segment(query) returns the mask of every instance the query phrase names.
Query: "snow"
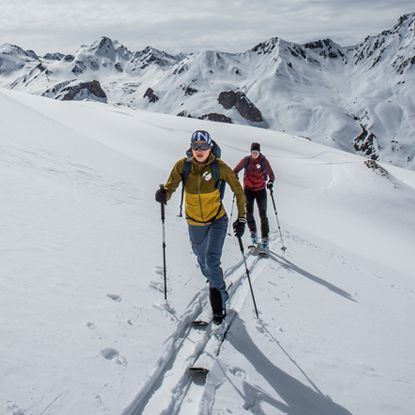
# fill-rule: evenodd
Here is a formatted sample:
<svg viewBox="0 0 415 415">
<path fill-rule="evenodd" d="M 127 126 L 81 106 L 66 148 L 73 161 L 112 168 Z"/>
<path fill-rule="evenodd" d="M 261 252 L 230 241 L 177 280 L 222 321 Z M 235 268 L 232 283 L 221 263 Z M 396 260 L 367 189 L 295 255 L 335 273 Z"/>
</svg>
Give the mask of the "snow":
<svg viewBox="0 0 415 415">
<path fill-rule="evenodd" d="M 415 236 L 415 172 L 383 164 L 385 175 L 367 167 L 361 157 L 276 131 L 189 119 L 90 102 L 62 102 L 0 88 L 1 135 L 0 140 L 0 175 L 1 179 L 0 230 L 0 413 L 9 415 L 52 414 L 286 414 L 412 414 L 415 403 L 415 334 L 415 284 L 412 261 Z M 154 200 L 155 189 L 164 182 L 174 162 L 185 153 L 192 130 L 206 128 L 220 144 L 224 160 L 232 167 L 245 155 L 252 141 L 259 141 L 277 174 L 275 193 L 278 214 L 287 251 L 283 253 L 272 204 L 268 209 L 272 231 L 270 258 L 266 259 L 246 256 L 260 317 L 256 320 L 242 257 L 235 237 L 227 237 L 222 260 L 231 295 L 229 308 L 239 312 L 206 380 L 191 381 L 186 370 L 210 343 L 211 331 L 189 329 L 191 320 L 209 311 L 207 289 L 190 248 L 185 221 L 177 217 L 180 192 L 176 192 L 166 210 L 167 273 L 168 301 L 164 302 L 160 208 Z M 228 188 L 224 202 L 229 214 L 232 194 Z"/>
</svg>

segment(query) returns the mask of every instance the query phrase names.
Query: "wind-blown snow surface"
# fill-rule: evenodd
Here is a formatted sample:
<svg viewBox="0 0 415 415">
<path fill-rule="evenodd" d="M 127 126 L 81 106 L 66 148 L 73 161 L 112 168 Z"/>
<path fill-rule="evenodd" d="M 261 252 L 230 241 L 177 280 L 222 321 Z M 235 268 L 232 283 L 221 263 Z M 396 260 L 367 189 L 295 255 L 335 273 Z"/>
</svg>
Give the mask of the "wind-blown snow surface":
<svg viewBox="0 0 415 415">
<path fill-rule="evenodd" d="M 61 102 L 0 89 L 1 136 L 0 147 L 1 202 L 0 207 L 0 414 L 200 414 L 412 414 L 415 403 L 415 362 L 413 248 L 415 241 L 415 173 L 388 166 L 389 175 L 381 175 L 366 166 L 360 157 L 271 131 L 115 108 L 92 102 Z M 182 156 L 192 130 L 206 127 L 220 143 L 225 161 L 233 166 L 246 152 L 251 141 L 260 141 L 277 174 L 276 201 L 287 252 L 283 255 L 272 206 L 268 209 L 273 232 L 270 259 L 247 258 L 260 315 L 256 321 L 239 249 L 233 236 L 227 238 L 222 262 L 228 281 L 232 281 L 230 307 L 239 312 L 205 385 L 191 382 L 185 373 L 208 338 L 202 333 L 188 332 L 189 323 L 207 304 L 206 285 L 197 268 L 189 245 L 185 221 L 177 217 L 179 191 L 167 207 L 166 233 L 167 237 L 168 304 L 163 299 L 160 207 L 154 201 L 154 190 L 165 180 L 174 161 Z M 224 202 L 230 213 L 230 189 Z"/>
</svg>

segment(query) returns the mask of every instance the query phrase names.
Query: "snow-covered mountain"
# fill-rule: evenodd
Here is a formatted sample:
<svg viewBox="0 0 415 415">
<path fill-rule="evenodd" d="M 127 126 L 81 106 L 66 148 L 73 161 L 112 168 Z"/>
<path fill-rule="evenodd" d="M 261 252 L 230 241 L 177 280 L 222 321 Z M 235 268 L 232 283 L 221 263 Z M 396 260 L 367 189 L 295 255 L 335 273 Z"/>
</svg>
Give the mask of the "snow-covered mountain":
<svg viewBox="0 0 415 415">
<path fill-rule="evenodd" d="M 415 170 L 415 101 L 415 12 L 401 17 L 394 27 L 375 36 L 368 37 L 358 45 L 343 47 L 328 39 L 301 44 L 292 43 L 276 37 L 259 44 L 244 53 L 230 53 L 211 51 L 174 55 L 149 47 L 133 53 L 118 42 L 105 37 L 89 45 L 82 46 L 72 55 L 63 56 L 53 52 L 40 58 L 36 53 L 5 44 L 0 50 L 0 82 L 4 87 L 60 99 L 81 99 L 98 100 L 118 105 L 182 116 L 264 127 L 285 132 L 399 166 Z"/>
<path fill-rule="evenodd" d="M 0 414 L 8 415 L 204 414 L 323 415 L 376 414 L 412 415 L 415 404 L 415 284 L 412 261 L 415 233 L 415 173 L 278 132 L 115 107 L 93 102 L 59 101 L 0 88 L 0 172 L 1 182 L 0 227 Z M 286 252 L 282 253 L 276 218 L 270 205 L 271 254 L 269 259 L 246 256 L 260 317 L 256 319 L 239 245 L 233 235 L 226 238 L 222 262 L 231 296 L 228 308 L 238 312 L 208 378 L 192 381 L 186 371 L 206 347 L 212 331 L 190 329 L 190 322 L 209 308 L 207 288 L 190 247 L 185 220 L 177 217 L 180 195 L 178 190 L 167 205 L 165 222 L 168 301 L 163 298 L 161 207 L 154 201 L 154 191 L 164 182 L 174 162 L 185 153 L 192 131 L 199 128 L 208 129 L 221 146 L 224 160 L 233 167 L 245 155 L 254 135 L 261 145 L 277 174 L 275 196 Z M 227 188 L 223 204 L 230 215 L 233 194 Z"/>
</svg>

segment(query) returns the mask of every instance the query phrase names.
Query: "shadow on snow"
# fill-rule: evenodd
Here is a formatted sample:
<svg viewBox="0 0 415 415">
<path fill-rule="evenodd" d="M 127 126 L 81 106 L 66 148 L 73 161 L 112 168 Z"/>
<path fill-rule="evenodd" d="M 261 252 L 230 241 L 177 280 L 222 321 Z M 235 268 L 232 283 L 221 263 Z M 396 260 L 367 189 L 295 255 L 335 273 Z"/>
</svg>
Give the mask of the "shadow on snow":
<svg viewBox="0 0 415 415">
<path fill-rule="evenodd" d="M 228 340 L 233 346 L 237 350 L 251 363 L 256 370 L 272 387 L 278 395 L 278 397 L 273 397 L 268 393 L 255 386 L 254 386 L 243 380 L 243 391 L 239 390 L 237 386 L 228 378 L 242 398 L 245 400 L 244 409 L 249 410 L 256 414 L 261 415 L 265 413 L 261 407 L 261 403 L 266 403 L 289 415 L 351 415 L 350 411 L 333 401 L 329 396 L 323 395 L 319 389 L 312 383 L 311 383 L 315 389 L 307 386 L 274 365 L 262 352 L 252 340 L 249 335 L 242 320 L 237 317 L 228 336 Z"/>
</svg>

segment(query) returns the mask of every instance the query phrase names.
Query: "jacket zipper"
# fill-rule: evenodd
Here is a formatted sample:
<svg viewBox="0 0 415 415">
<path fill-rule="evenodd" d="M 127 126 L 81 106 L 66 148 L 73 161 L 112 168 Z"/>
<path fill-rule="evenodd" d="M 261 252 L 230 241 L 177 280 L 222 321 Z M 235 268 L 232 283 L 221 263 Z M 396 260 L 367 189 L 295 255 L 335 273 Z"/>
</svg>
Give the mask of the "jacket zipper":
<svg viewBox="0 0 415 415">
<path fill-rule="evenodd" d="M 201 216 L 202 221 L 204 221 L 204 217 L 203 213 L 201 197 L 200 189 L 201 173 L 199 169 L 198 180 L 198 190 L 199 204 Z"/>
</svg>

